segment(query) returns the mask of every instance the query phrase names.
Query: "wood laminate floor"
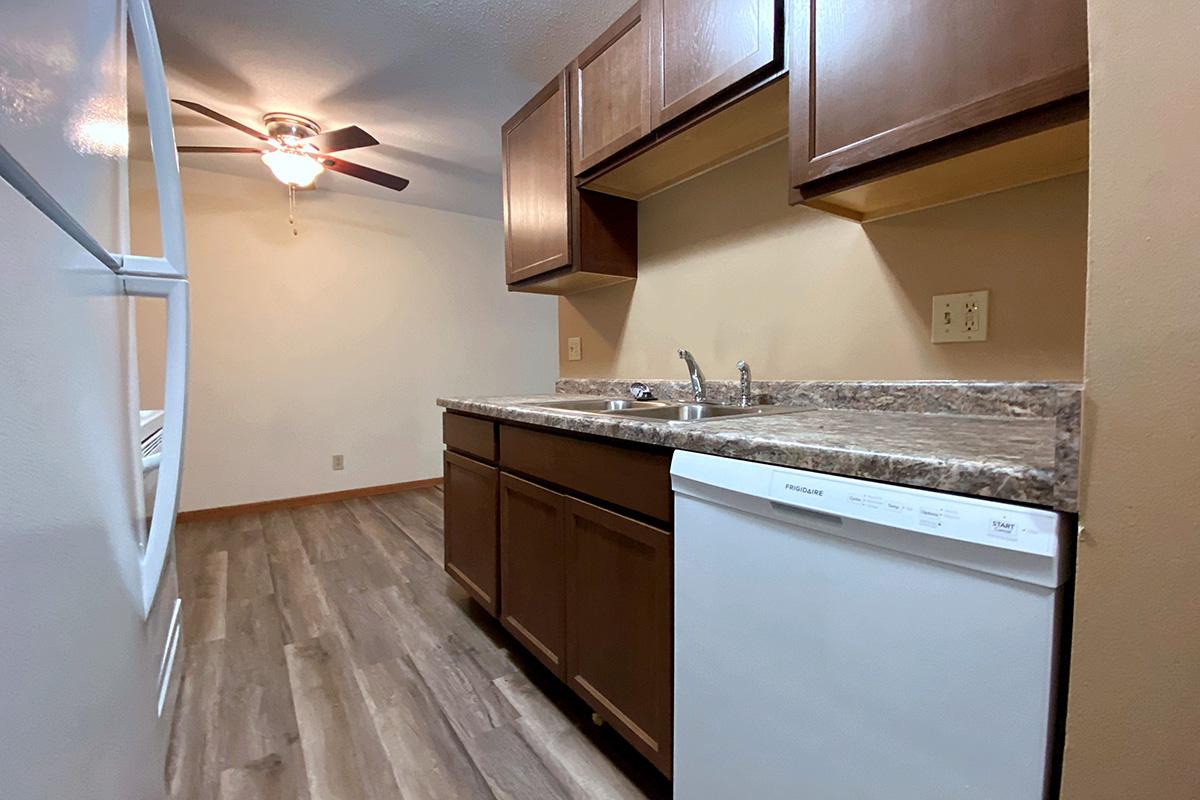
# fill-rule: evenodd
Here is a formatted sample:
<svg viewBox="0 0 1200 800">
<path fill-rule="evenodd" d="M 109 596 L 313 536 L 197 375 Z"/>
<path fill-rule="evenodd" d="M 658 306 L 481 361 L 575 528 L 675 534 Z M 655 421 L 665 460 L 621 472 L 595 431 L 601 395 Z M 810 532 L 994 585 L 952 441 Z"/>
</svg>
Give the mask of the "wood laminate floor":
<svg viewBox="0 0 1200 800">
<path fill-rule="evenodd" d="M 178 526 L 177 542 L 186 650 L 167 773 L 172 798 L 191 800 L 276 798 L 292 800 L 456 799 L 669 798 L 669 784 L 609 729 L 594 726 L 585 705 L 529 657 L 442 570 L 442 493 L 434 488 Z"/>
</svg>

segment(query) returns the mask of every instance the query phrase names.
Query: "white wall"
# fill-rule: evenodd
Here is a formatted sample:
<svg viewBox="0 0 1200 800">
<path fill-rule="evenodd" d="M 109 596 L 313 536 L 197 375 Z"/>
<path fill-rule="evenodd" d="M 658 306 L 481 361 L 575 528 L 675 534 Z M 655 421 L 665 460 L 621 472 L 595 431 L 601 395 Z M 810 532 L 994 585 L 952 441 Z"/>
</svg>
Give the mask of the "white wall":
<svg viewBox="0 0 1200 800">
<path fill-rule="evenodd" d="M 428 478 L 441 474 L 439 395 L 550 392 L 557 371 L 555 298 L 506 293 L 503 281 L 503 243 L 501 222 L 323 190 L 298 194 L 298 238 L 289 228 L 286 190 L 281 184 L 185 168 L 183 179 L 192 293 L 192 359 L 182 509 L 198 509 Z M 135 247 L 142 251 L 157 246 L 155 199 L 145 163 L 134 162 L 132 185 Z M 154 371 L 162 356 L 155 309 L 142 308 L 141 359 L 144 375 Z M 345 454 L 345 471 L 331 471 L 333 453 Z M 325 176 L 326 185 L 343 177 Z"/>
<path fill-rule="evenodd" d="M 1195 800 L 1200 794 L 1200 404 L 1200 160 L 1196 152 L 1200 113 L 1200 70 L 1196 69 L 1200 24 L 1200 4 L 1190 0 L 1144 4 L 1113 0 L 1088 0 L 1091 69 L 1091 131 L 1090 222 L 1080 519 L 1087 532 L 1080 538 L 1062 799 L 1067 800 Z"/>
<path fill-rule="evenodd" d="M 762 379 L 1080 379 L 1082 372 L 1088 186 L 1085 175 L 1074 175 L 864 225 L 809 208 L 788 206 L 788 150 L 781 142 L 649 198 L 639 205 L 639 280 L 562 299 L 559 318 L 560 370 L 564 377 L 670 378 L 684 375 L 674 349 L 689 347 L 713 379 L 736 379 L 735 362 L 746 358 Z M 976 289 L 990 289 L 989 339 L 981 343 L 930 344 L 932 296 Z M 582 337 L 582 361 L 565 361 L 566 337 Z"/>
</svg>

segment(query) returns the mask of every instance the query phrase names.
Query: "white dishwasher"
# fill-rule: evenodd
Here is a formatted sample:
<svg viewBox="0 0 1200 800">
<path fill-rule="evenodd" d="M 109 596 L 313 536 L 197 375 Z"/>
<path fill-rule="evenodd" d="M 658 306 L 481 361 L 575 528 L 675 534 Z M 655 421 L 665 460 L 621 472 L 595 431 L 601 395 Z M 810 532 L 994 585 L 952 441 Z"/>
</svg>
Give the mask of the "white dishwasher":
<svg viewBox="0 0 1200 800">
<path fill-rule="evenodd" d="M 1069 574 L 1070 517 L 1044 510 L 679 451 L 671 464 L 675 504 L 675 633 L 674 790 L 679 800 L 875 800 L 1035 800 L 1044 797 L 1055 757 L 1056 689 L 1063 588 Z"/>
</svg>

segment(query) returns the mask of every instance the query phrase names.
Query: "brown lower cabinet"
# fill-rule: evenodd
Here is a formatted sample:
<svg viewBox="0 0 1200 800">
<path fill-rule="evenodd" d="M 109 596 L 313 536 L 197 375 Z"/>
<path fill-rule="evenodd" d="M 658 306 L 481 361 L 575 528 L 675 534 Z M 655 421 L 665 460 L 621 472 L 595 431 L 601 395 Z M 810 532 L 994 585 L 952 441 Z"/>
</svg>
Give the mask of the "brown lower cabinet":
<svg viewBox="0 0 1200 800">
<path fill-rule="evenodd" d="M 673 614 L 673 575 L 669 472 L 670 451 L 503 424 L 450 412 L 445 418 L 446 445 L 460 452 L 445 452 L 446 570 L 534 656 L 576 692 L 593 710 L 663 773 L 671 774 Z M 480 460 L 492 454 L 491 441 L 499 443 L 495 464 Z"/>
<path fill-rule="evenodd" d="M 574 498 L 567 498 L 565 515 L 568 635 L 567 648 L 567 679 L 571 686 L 605 719 L 664 773 L 671 775 L 672 684 L 672 541 L 668 532 Z"/>
<path fill-rule="evenodd" d="M 497 571 L 498 537 L 499 468 L 447 450 L 444 454 L 444 549 L 445 569 L 485 608 L 494 615 L 498 612 L 498 576 Z"/>
<path fill-rule="evenodd" d="M 501 623 L 559 678 L 566 679 L 566 626 L 563 519 L 565 498 L 562 494 L 507 474 L 502 474 L 500 484 L 500 535 Z"/>
</svg>

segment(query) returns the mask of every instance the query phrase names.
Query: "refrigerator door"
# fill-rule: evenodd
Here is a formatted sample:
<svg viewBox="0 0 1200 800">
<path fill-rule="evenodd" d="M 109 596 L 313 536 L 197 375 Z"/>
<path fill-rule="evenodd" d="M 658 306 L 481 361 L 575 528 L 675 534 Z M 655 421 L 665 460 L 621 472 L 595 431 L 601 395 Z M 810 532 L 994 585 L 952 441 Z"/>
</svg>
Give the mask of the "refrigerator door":
<svg viewBox="0 0 1200 800">
<path fill-rule="evenodd" d="M 170 676 L 178 669 L 179 609 L 169 529 L 147 538 L 142 524 L 137 375 L 130 293 L 162 297 L 169 306 L 175 353 L 186 340 L 187 287 L 178 192 L 159 187 L 160 203 L 176 205 L 164 218 L 180 221 L 162 259 L 139 259 L 129 254 L 126 95 L 126 21 L 144 52 L 153 33 L 145 0 L 43 0 L 4 5 L 0 44 L 0 173 L 17 191 L 0 182 L 0 376 L 0 443 L 5 473 L 0 485 L 0 671 L 7 688 L 0 696 L 0 772 L 4 798 L 162 798 L 172 702 Z M 183 403 L 173 409 L 176 486 L 183 425 Z M 187 347 L 174 373 L 181 388 Z M 156 162 L 168 152 L 156 142 Z M 158 65 L 143 56 L 142 68 Z"/>
<path fill-rule="evenodd" d="M 164 71 L 148 0 L 129 0 L 128 18 L 141 70 L 156 180 L 164 252 L 161 258 L 110 253 L 92 234 L 21 162 L 0 145 L 0 175 L 49 219 L 104 266 L 120 275 L 126 295 L 161 298 L 167 302 L 167 334 L 162 454 L 149 530 L 142 544 L 141 580 L 144 615 L 151 614 L 173 533 L 182 473 L 182 451 L 186 413 L 186 385 L 190 328 L 180 179 Z M 136 367 L 131 381 L 136 385 Z"/>
<path fill-rule="evenodd" d="M 121 279 L 6 183 L 0 183 L 0 376 L 0 448 L 4 466 L 0 494 L 0 671 L 6 687 L 0 694 L 0 795 L 15 799 L 162 798 L 166 737 L 157 711 L 159 679 L 166 641 L 155 621 L 145 620 L 138 499 L 141 473 L 129 305 Z M 123 5 L 111 0 L 42 0 L 37 3 L 5 3 L 0 42 L 0 143 L 42 182 L 69 214 L 111 253 L 127 251 L 124 163 L 125 20 Z"/>
</svg>

